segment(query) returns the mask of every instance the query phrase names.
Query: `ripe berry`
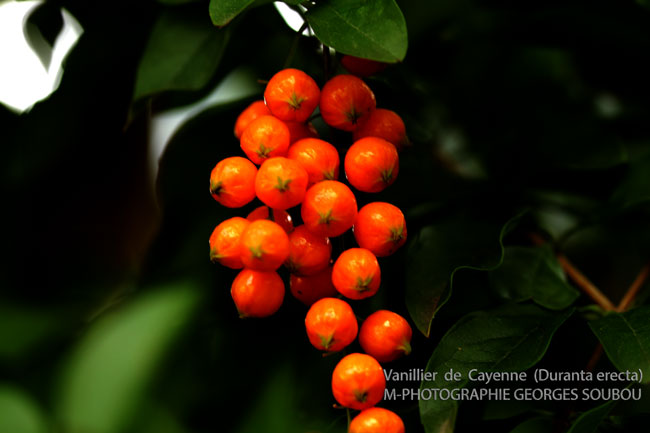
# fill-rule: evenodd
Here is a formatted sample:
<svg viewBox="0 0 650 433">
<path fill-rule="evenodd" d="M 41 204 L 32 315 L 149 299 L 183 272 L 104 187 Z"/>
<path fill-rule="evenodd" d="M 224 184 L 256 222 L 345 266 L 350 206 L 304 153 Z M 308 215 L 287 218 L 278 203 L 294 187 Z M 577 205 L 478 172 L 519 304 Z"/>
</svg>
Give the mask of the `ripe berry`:
<svg viewBox="0 0 650 433">
<path fill-rule="evenodd" d="M 368 354 L 372 356 L 380 362 L 388 362 L 396 359 L 404 355 L 408 355 L 411 351 L 410 343 L 412 335 L 412 330 L 406 319 L 396 313 L 386 310 L 379 310 L 372 314 L 363 322 L 359 336 L 359 341 L 364 351 Z"/>
<path fill-rule="evenodd" d="M 262 99 L 254 102 L 241 112 L 237 119 L 235 123 L 234 130 L 234 134 L 237 139 L 240 139 L 242 134 L 245 129 L 251 122 L 260 117 L 266 115 L 271 115 L 270 111 Z"/>
<path fill-rule="evenodd" d="M 329 266 L 315 275 L 302 276 L 291 274 L 290 279 L 290 289 L 293 296 L 306 305 L 311 305 L 318 300 L 327 297 L 334 297 L 339 294 L 334 287 L 331 280 L 332 266 Z"/>
<path fill-rule="evenodd" d="M 250 223 L 241 235 L 241 246 L 240 253 L 242 262 L 246 268 L 262 271 L 273 271 L 280 267 L 287 258 L 289 254 L 289 241 L 288 236 L 284 230 L 277 223 L 267 220 L 257 220 Z"/>
<path fill-rule="evenodd" d="M 349 423 L 348 433 L 405 433 L 405 427 L 401 418 L 395 413 L 389 410 L 378 407 L 372 407 L 362 411 Z"/>
<path fill-rule="evenodd" d="M 351 189 L 341 182 L 326 180 L 317 183 L 308 189 L 302 204 L 301 211 L 301 215 L 304 223 L 310 231 L 329 237 L 334 237 L 340 235 L 352 227 L 357 214 L 357 201 Z"/>
<path fill-rule="evenodd" d="M 243 132 L 240 139 L 240 146 L 250 160 L 258 165 L 268 158 L 286 155 L 290 142 L 290 133 L 288 127 L 280 120 L 272 116 L 261 116 L 250 123 Z"/>
<path fill-rule="evenodd" d="M 251 222 L 241 217 L 233 217 L 222 222 L 216 226 L 209 239 L 210 251 L 210 257 L 212 261 L 233 269 L 240 269 L 244 267 L 240 257 L 240 242 L 242 233 Z"/>
<path fill-rule="evenodd" d="M 372 136 L 382 138 L 395 146 L 399 152 L 409 142 L 405 128 L 404 122 L 398 114 L 390 110 L 378 108 L 368 115 L 353 133 L 353 139 L 356 141 L 362 138 Z"/>
<path fill-rule="evenodd" d="M 387 63 L 377 61 L 348 55 L 344 55 L 341 59 L 341 64 L 346 70 L 352 74 L 362 78 L 372 76 L 386 68 Z"/>
<path fill-rule="evenodd" d="M 301 203 L 306 193 L 308 180 L 308 175 L 304 168 L 297 162 L 284 157 L 273 157 L 263 162 L 258 171 L 255 181 L 255 191 L 258 198 L 268 206 L 274 209 L 288 209 Z"/>
<path fill-rule="evenodd" d="M 252 201 L 255 197 L 255 179 L 257 172 L 257 168 L 247 159 L 240 157 L 229 157 L 220 161 L 213 169 L 210 176 L 210 192 L 213 198 L 224 206 L 231 208 L 235 208 L 243 206 Z"/>
<path fill-rule="evenodd" d="M 305 324 L 308 337 L 311 344 L 318 349 L 330 352 L 335 352 L 341 350 L 347 346 L 357 337 L 358 327 L 356 316 L 348 303 L 342 300 L 335 298 L 324 298 L 315 302 L 310 308 L 305 319 Z"/>
<path fill-rule="evenodd" d="M 377 192 L 381 191 L 392 184 L 395 180 L 399 171 L 399 158 L 395 146 L 383 139 L 375 137 L 366 137 L 355 142 L 349 149 L 345 157 L 344 165 L 346 176 L 351 185 L 357 189 L 364 192 Z"/>
<path fill-rule="evenodd" d="M 366 205 L 359 210 L 353 229 L 354 235 L 357 242 L 360 247 L 368 249 L 378 257 L 384 257 L 392 254 L 406 242 L 407 236 L 407 230 L 404 216 L 400 209 L 390 203 L 380 202 L 373 202 Z"/>
<path fill-rule="evenodd" d="M 284 121 L 285 125 L 288 127 L 290 134 L 290 145 L 301 139 L 306 138 L 318 138 L 319 136 L 317 131 L 311 123 L 306 123 L 308 124 L 298 122 Z"/>
<path fill-rule="evenodd" d="M 285 264 L 291 273 L 301 275 L 313 275 L 325 269 L 329 264 L 332 250 L 332 246 L 328 237 L 316 234 L 309 231 L 304 225 L 300 225 L 289 235 L 290 249 L 289 256 Z"/>
<path fill-rule="evenodd" d="M 377 404 L 383 397 L 386 383 L 384 373 L 380 364 L 372 357 L 365 354 L 353 353 L 344 357 L 337 365 L 334 370 L 332 377 L 332 389 L 334 397 L 340 405 L 353 409 L 361 410 L 369 408 Z"/>
<path fill-rule="evenodd" d="M 235 278 L 231 287 L 231 294 L 241 318 L 250 317 L 266 317 L 276 312 L 282 304 L 284 297 L 285 289 L 283 281 L 277 273 L 272 271 L 268 272 L 258 271 L 250 269 L 243 269 Z"/>
<path fill-rule="evenodd" d="M 334 146 L 327 142 L 316 138 L 306 138 L 296 142 L 289 148 L 287 157 L 298 162 L 307 172 L 309 176 L 309 186 L 314 184 L 323 180 L 334 180 L 338 179 L 340 161 L 338 152 Z"/>
<path fill-rule="evenodd" d="M 264 219 L 276 222 L 278 224 L 284 229 L 286 233 L 291 233 L 294 229 L 291 215 L 285 210 L 272 209 L 267 206 L 260 206 L 249 213 L 246 218 L 250 222 L 257 220 Z"/>
<path fill-rule="evenodd" d="M 352 75 L 338 75 L 329 80 L 324 86 L 321 93 L 320 109 L 323 120 L 332 127 L 346 131 L 352 131 L 356 129 L 358 124 L 363 117 L 367 115 L 376 108 L 376 102 L 374 94 L 370 88 L 359 78 Z"/>
<path fill-rule="evenodd" d="M 333 267 L 332 281 L 336 289 L 344 296 L 348 298 L 357 300 L 366 298 L 375 294 L 378 290 L 380 285 L 381 275 L 380 268 L 377 259 L 373 253 L 366 249 L 362 248 L 350 248 L 340 254 Z"/>
<path fill-rule="evenodd" d="M 305 122 L 311 115 L 319 102 L 320 90 L 314 80 L 308 75 L 302 71 L 292 68 L 288 68 L 278 72 L 271 78 L 266 87 L 264 94 L 264 98 L 266 103 L 273 115 L 282 120 L 289 121 Z"/>
</svg>

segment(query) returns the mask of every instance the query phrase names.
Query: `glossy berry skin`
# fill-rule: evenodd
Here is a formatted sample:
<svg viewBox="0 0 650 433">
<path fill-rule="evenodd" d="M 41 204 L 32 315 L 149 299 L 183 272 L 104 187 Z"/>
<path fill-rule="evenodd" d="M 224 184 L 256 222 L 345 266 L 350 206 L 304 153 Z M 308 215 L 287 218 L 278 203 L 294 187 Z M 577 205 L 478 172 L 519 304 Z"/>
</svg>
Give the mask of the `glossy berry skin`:
<svg viewBox="0 0 650 433">
<path fill-rule="evenodd" d="M 252 317 L 266 317 L 271 315 L 277 311 L 281 306 L 284 298 L 285 290 L 284 283 L 278 274 L 272 271 L 268 272 L 258 271 L 250 269 L 243 269 L 235 278 L 231 287 L 231 295 L 241 318 Z"/>
<path fill-rule="evenodd" d="M 321 93 L 320 108 L 321 114 L 324 122 L 333 127 L 345 131 L 354 131 L 363 118 L 376 108 L 376 102 L 374 94 L 370 88 L 358 77 L 351 75 L 338 75 L 329 80 L 324 86 Z"/>
<path fill-rule="evenodd" d="M 363 322 L 359 336 L 359 341 L 364 351 L 368 354 L 372 356 L 380 362 L 387 362 L 392 361 L 404 355 L 408 355 L 411 351 L 410 343 L 412 336 L 412 330 L 406 319 L 396 313 L 386 310 L 379 310 L 372 314 Z"/>
<path fill-rule="evenodd" d="M 258 171 L 255 181 L 255 191 L 258 198 L 265 204 L 274 209 L 284 210 L 295 206 L 301 203 L 306 193 L 308 181 L 308 175 L 305 169 L 297 162 L 284 157 L 272 157 L 263 162 Z"/>
<path fill-rule="evenodd" d="M 234 128 L 234 134 L 237 139 L 240 139 L 242 134 L 245 129 L 251 122 L 260 117 L 266 115 L 271 115 L 270 111 L 266 105 L 263 100 L 258 100 L 253 102 L 246 108 L 242 111 L 236 120 Z"/>
<path fill-rule="evenodd" d="M 231 208 L 237 208 L 245 205 L 252 201 L 255 197 L 255 180 L 257 173 L 257 168 L 247 159 L 240 157 L 229 157 L 218 162 L 211 172 L 210 179 L 210 193 L 215 200 L 224 206 Z"/>
<path fill-rule="evenodd" d="M 399 208 L 389 203 L 383 202 L 373 202 L 366 205 L 359 210 L 353 229 L 354 236 L 359 246 L 369 250 L 378 257 L 383 257 L 391 255 L 405 243 L 407 238 L 407 233 L 406 222 L 403 214 Z"/>
<path fill-rule="evenodd" d="M 264 99 L 272 114 L 281 120 L 288 121 L 305 122 L 311 115 L 319 102 L 320 90 L 317 84 L 309 75 L 300 70 L 291 68 L 287 68 L 276 73 L 269 81 L 264 92 Z"/>
<path fill-rule="evenodd" d="M 310 308 L 305 319 L 305 324 L 308 337 L 311 344 L 317 349 L 329 352 L 335 352 L 341 350 L 347 346 L 356 338 L 358 331 L 358 326 L 356 317 L 352 309 L 348 303 L 337 298 L 324 298 L 315 302 Z"/>
<path fill-rule="evenodd" d="M 386 409 L 378 407 L 372 407 L 362 411 L 351 421 L 348 429 L 348 433 L 405 433 L 405 427 L 401 418 L 395 413 Z"/>
<path fill-rule="evenodd" d="M 381 278 L 380 268 L 377 259 L 373 253 L 366 249 L 362 248 L 350 248 L 340 254 L 333 266 L 332 281 L 336 289 L 345 297 L 356 300 L 363 299 L 374 295 L 379 289 Z"/>
<path fill-rule="evenodd" d="M 356 76 L 363 78 L 374 75 L 383 70 L 387 67 L 387 63 L 372 60 L 348 55 L 344 55 L 341 59 L 341 64 L 347 71 Z"/>
<path fill-rule="evenodd" d="M 272 209 L 264 205 L 255 209 L 248 214 L 246 218 L 250 222 L 262 219 L 273 221 L 280 225 L 284 229 L 287 234 L 291 233 L 294 229 L 291 215 L 285 210 Z"/>
<path fill-rule="evenodd" d="M 356 199 L 352 191 L 342 182 L 325 180 L 317 183 L 308 189 L 301 207 L 301 215 L 304 223 L 307 228 L 314 233 L 329 237 L 339 236 L 352 227 L 354 223 L 357 213 L 357 204 Z"/>
<path fill-rule="evenodd" d="M 351 185 L 360 191 L 373 193 L 382 191 L 396 180 L 399 170 L 399 159 L 397 150 L 392 144 L 380 138 L 374 137 L 366 137 L 357 141 L 351 146 L 346 154 L 344 164 L 346 176 Z"/>
<path fill-rule="evenodd" d="M 333 285 L 331 280 L 332 266 L 329 266 L 315 275 L 302 276 L 291 274 L 290 279 L 290 290 L 293 296 L 304 304 L 309 306 L 320 299 L 327 297 L 334 297 L 339 294 Z"/>
<path fill-rule="evenodd" d="M 285 121 L 284 124 L 288 127 L 290 134 L 290 144 L 305 138 L 318 138 L 319 136 L 317 131 L 311 123 L 305 123 Z"/>
<path fill-rule="evenodd" d="M 398 151 L 402 150 L 409 142 L 403 120 L 398 114 L 390 110 L 379 108 L 368 115 L 353 133 L 354 142 L 366 137 L 377 137 L 382 138 L 395 146 Z"/>
<path fill-rule="evenodd" d="M 280 120 L 272 116 L 261 116 L 250 123 L 243 132 L 240 139 L 240 146 L 248 158 L 254 163 L 258 165 L 262 164 L 266 159 L 277 156 L 285 156 L 290 144 L 290 132 L 286 125 Z"/>
<path fill-rule="evenodd" d="M 243 231 L 247 228 L 250 223 L 248 220 L 240 217 L 234 217 L 221 222 L 213 231 L 209 240 L 211 261 L 233 269 L 240 269 L 244 267 L 240 257 L 240 242 Z"/>
<path fill-rule="evenodd" d="M 290 146 L 287 155 L 288 158 L 296 161 L 307 171 L 309 178 L 309 186 L 314 184 L 323 180 L 337 180 L 339 175 L 340 158 L 337 149 L 332 145 L 326 141 L 315 138 L 306 138 L 296 142 Z"/>
<path fill-rule="evenodd" d="M 257 220 L 250 223 L 242 234 L 241 239 L 240 255 L 242 262 L 246 268 L 262 271 L 273 271 L 279 268 L 289 255 L 289 241 L 288 236 L 281 226 L 274 222 L 267 220 Z"/>
<path fill-rule="evenodd" d="M 304 276 L 317 274 L 328 266 L 331 258 L 332 246 L 328 237 L 316 234 L 309 231 L 304 225 L 300 225 L 289 235 L 290 251 L 287 259 L 285 265 L 291 273 Z"/>
<path fill-rule="evenodd" d="M 363 410 L 372 407 L 382 400 L 386 383 L 384 373 L 380 364 L 372 357 L 365 354 L 353 353 L 346 356 L 338 363 L 333 372 L 332 379 L 332 389 L 334 397 L 339 404 L 345 407 L 358 410 Z"/>
</svg>

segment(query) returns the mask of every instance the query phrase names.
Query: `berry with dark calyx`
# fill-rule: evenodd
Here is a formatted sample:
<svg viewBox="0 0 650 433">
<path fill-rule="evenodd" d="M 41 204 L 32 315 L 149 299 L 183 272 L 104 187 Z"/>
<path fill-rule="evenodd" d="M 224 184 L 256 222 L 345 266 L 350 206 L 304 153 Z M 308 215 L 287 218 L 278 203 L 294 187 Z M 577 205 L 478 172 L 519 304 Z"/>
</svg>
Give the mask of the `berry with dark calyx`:
<svg viewBox="0 0 650 433">
<path fill-rule="evenodd" d="M 284 124 L 288 127 L 290 134 L 290 144 L 292 144 L 299 140 L 306 138 L 318 138 L 319 136 L 317 131 L 311 123 L 307 123 L 285 121 Z"/>
<path fill-rule="evenodd" d="M 257 173 L 257 167 L 248 160 L 244 158 L 235 156 L 226 158 L 217 163 L 211 172 L 210 179 L 210 193 L 215 200 L 226 207 L 233 208 L 241 207 L 252 201 L 255 197 L 255 180 Z"/>
<path fill-rule="evenodd" d="M 274 209 L 287 209 L 296 206 L 302 202 L 307 189 L 308 179 L 308 175 L 305 169 L 297 162 L 284 157 L 273 157 L 263 162 L 258 171 L 255 181 L 255 191 L 258 198 L 268 206 Z"/>
<path fill-rule="evenodd" d="M 376 108 L 376 102 L 374 94 L 370 88 L 358 77 L 351 75 L 338 75 L 329 80 L 324 86 L 321 93 L 320 110 L 323 120 L 328 125 L 340 130 L 349 131 L 354 131 L 360 122 Z"/>
<path fill-rule="evenodd" d="M 333 145 L 323 140 L 315 138 L 305 138 L 294 143 L 288 150 L 287 157 L 300 163 L 307 172 L 309 176 L 309 186 L 314 184 L 323 180 L 337 180 L 339 175 L 339 170 L 340 160 L 338 151 Z"/>
<path fill-rule="evenodd" d="M 398 151 L 402 150 L 405 146 L 409 145 L 409 140 L 407 136 L 404 123 L 401 117 L 393 111 L 385 109 L 379 108 L 368 115 L 353 133 L 353 137 L 354 141 L 367 137 L 377 137 L 382 138 L 395 146 Z"/>
<path fill-rule="evenodd" d="M 279 268 L 287 258 L 289 254 L 289 241 L 288 236 L 281 226 L 272 221 L 266 220 L 257 220 L 250 223 L 241 236 L 240 256 L 243 264 L 247 268 L 262 271 L 273 271 Z"/>
<path fill-rule="evenodd" d="M 352 191 L 343 183 L 336 181 L 325 180 L 315 184 L 308 189 L 301 207 L 301 215 L 304 223 L 307 228 L 314 233 L 329 237 L 339 236 L 352 227 L 354 223 L 357 213 L 357 204 L 356 199 Z"/>
<path fill-rule="evenodd" d="M 290 280 L 290 290 L 293 296 L 304 304 L 309 306 L 318 300 L 327 297 L 334 297 L 339 294 L 332 283 L 331 277 L 332 271 L 332 266 L 329 266 L 315 275 L 302 276 L 291 273 Z"/>
<path fill-rule="evenodd" d="M 349 423 L 348 433 L 405 433 L 405 427 L 401 418 L 395 413 L 386 409 L 378 407 L 372 407 L 362 411 Z"/>
<path fill-rule="evenodd" d="M 354 236 L 359 246 L 367 249 L 374 253 L 377 257 L 383 257 L 391 255 L 405 243 L 407 238 L 407 231 L 405 219 L 403 214 L 399 208 L 389 203 L 383 202 L 373 202 L 366 205 L 359 210 L 353 229 Z"/>
<path fill-rule="evenodd" d="M 235 278 L 231 287 L 231 295 L 241 318 L 252 317 L 266 317 L 271 315 L 277 311 L 281 306 L 283 302 L 285 291 L 284 283 L 281 278 L 276 272 L 272 271 L 267 272 L 250 269 L 243 269 Z"/>
<path fill-rule="evenodd" d="M 320 89 L 314 80 L 307 74 L 299 69 L 287 68 L 276 73 L 269 81 L 264 92 L 264 99 L 271 112 L 279 119 L 286 121 L 292 121 L 303 122 L 307 121 L 319 103 Z"/>
<path fill-rule="evenodd" d="M 209 239 L 210 251 L 210 259 L 214 262 L 233 269 L 240 269 L 244 267 L 240 255 L 241 235 L 251 222 L 241 217 L 234 217 L 221 222 L 213 231 Z"/>
<path fill-rule="evenodd" d="M 317 301 L 312 305 L 307 313 L 305 320 L 306 331 L 310 342 L 317 349 L 329 352 L 335 352 L 341 350 L 347 346 L 357 337 L 358 327 L 356 316 L 348 303 L 340 299 L 334 298 L 324 298 Z"/>
<path fill-rule="evenodd" d="M 250 222 L 261 219 L 264 219 L 276 222 L 278 224 L 284 229 L 287 234 L 291 233 L 294 229 L 291 215 L 286 210 L 272 209 L 264 205 L 255 209 L 248 214 L 246 218 Z"/>
<path fill-rule="evenodd" d="M 300 225 L 289 235 L 290 249 L 289 256 L 284 264 L 291 273 L 299 275 L 313 275 L 320 272 L 328 266 L 331 258 L 332 246 L 328 237 L 316 234 L 309 231 L 304 225 Z"/>
<path fill-rule="evenodd" d="M 344 165 L 346 176 L 351 185 L 360 191 L 373 193 L 382 191 L 393 183 L 396 179 L 399 172 L 399 157 L 395 146 L 383 139 L 375 137 L 366 137 L 357 141 L 350 147 L 345 156 Z"/>
<path fill-rule="evenodd" d="M 366 353 L 372 356 L 380 362 L 387 362 L 392 361 L 404 355 L 408 355 L 411 351 L 411 347 L 410 343 L 412 336 L 412 330 L 406 319 L 396 313 L 386 310 L 379 310 L 368 316 L 362 325 L 359 337 L 359 342 Z"/>
<path fill-rule="evenodd" d="M 385 69 L 389 64 L 369 59 L 348 55 L 344 55 L 340 62 L 345 69 L 352 74 L 362 78 L 369 77 L 378 73 Z"/>
<path fill-rule="evenodd" d="M 363 410 L 372 407 L 382 400 L 386 384 L 383 368 L 374 358 L 368 355 L 359 353 L 352 353 L 341 359 L 335 368 L 332 377 L 332 390 L 334 397 L 339 404 L 350 409 Z"/>
<path fill-rule="evenodd" d="M 234 134 L 237 139 L 240 139 L 242 134 L 245 129 L 251 122 L 260 117 L 266 115 L 271 115 L 270 111 L 266 105 L 263 100 L 259 100 L 253 102 L 245 109 L 241 112 L 237 119 L 235 123 L 234 130 Z"/>
<path fill-rule="evenodd" d="M 243 132 L 240 139 L 240 146 L 249 159 L 254 163 L 258 165 L 262 164 L 266 159 L 277 156 L 285 156 L 290 144 L 290 133 L 288 127 L 280 120 L 270 115 L 268 116 L 261 116 L 250 123 Z"/>
<path fill-rule="evenodd" d="M 378 291 L 381 280 L 381 271 L 376 256 L 368 250 L 363 248 L 351 248 L 341 253 L 334 264 L 332 275 L 332 281 L 336 289 L 344 296 L 350 299 L 359 300 L 372 296 Z"/>
</svg>

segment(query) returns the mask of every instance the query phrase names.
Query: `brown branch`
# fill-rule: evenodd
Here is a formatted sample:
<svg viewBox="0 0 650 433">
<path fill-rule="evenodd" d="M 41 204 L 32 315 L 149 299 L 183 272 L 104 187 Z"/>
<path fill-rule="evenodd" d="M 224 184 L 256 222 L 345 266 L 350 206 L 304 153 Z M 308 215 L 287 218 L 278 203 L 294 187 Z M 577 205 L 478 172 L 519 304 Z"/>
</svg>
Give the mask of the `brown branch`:
<svg viewBox="0 0 650 433">
<path fill-rule="evenodd" d="M 565 272 L 581 290 L 602 308 L 606 311 L 614 311 L 616 308 L 606 295 L 605 295 L 583 274 L 571 263 L 567 257 L 562 254 L 558 254 L 557 259 Z"/>
<path fill-rule="evenodd" d="M 634 300 L 639 291 L 645 282 L 650 272 L 650 263 L 644 266 L 640 271 L 635 279 L 628 289 L 616 308 L 616 312 L 623 312 L 627 310 Z"/>
</svg>

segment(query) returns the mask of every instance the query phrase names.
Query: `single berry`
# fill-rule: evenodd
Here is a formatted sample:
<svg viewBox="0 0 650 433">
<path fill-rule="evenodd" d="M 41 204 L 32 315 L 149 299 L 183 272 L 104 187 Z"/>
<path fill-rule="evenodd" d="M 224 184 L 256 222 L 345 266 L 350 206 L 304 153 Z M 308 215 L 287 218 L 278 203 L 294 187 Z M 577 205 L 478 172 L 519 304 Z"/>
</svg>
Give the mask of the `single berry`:
<svg viewBox="0 0 650 433">
<path fill-rule="evenodd" d="M 297 162 L 284 157 L 273 157 L 263 162 L 258 171 L 255 181 L 255 191 L 258 198 L 268 206 L 274 209 L 287 209 L 295 206 L 301 203 L 306 193 L 308 180 L 308 175 L 305 169 Z"/>
<path fill-rule="evenodd" d="M 317 131 L 311 123 L 304 123 L 298 122 L 285 121 L 284 124 L 288 127 L 290 134 L 290 145 L 301 139 L 306 138 L 318 138 L 319 136 Z"/>
<path fill-rule="evenodd" d="M 331 280 L 332 266 L 329 266 L 315 275 L 302 276 L 291 274 L 290 279 L 290 291 L 294 297 L 306 305 L 311 305 L 318 300 L 327 297 L 336 297 L 338 293 L 333 285 Z"/>
<path fill-rule="evenodd" d="M 304 225 L 300 225 L 289 235 L 290 249 L 289 256 L 284 264 L 292 274 L 303 275 L 313 275 L 325 269 L 329 264 L 332 250 L 332 246 L 328 237 L 316 234 L 309 231 Z"/>
<path fill-rule="evenodd" d="M 346 176 L 351 185 L 357 189 L 364 192 L 379 192 L 392 184 L 397 177 L 399 170 L 399 159 L 397 150 L 392 144 L 383 139 L 375 137 L 366 137 L 357 141 L 350 147 L 345 156 L 344 165 Z"/>
<path fill-rule="evenodd" d="M 382 367 L 374 358 L 365 354 L 353 353 L 346 356 L 338 363 L 333 372 L 332 379 L 332 390 L 334 397 L 339 404 L 345 407 L 353 409 L 361 410 L 369 408 L 375 405 L 382 400 L 385 389 L 386 381 Z"/>
<path fill-rule="evenodd" d="M 290 142 L 290 135 L 289 130 L 285 124 L 280 120 L 272 116 L 261 116 L 250 123 L 243 132 L 240 139 L 240 146 L 249 159 L 256 164 L 259 165 L 267 159 L 273 157 L 286 155 Z"/>
<path fill-rule="evenodd" d="M 265 317 L 273 314 L 279 309 L 283 302 L 285 290 L 284 284 L 280 276 L 274 271 L 266 272 L 249 269 L 243 269 L 235 278 L 231 287 L 231 295 L 241 318 L 250 317 Z"/>
<path fill-rule="evenodd" d="M 378 257 L 384 257 L 392 254 L 406 242 L 407 236 L 407 231 L 405 219 L 403 214 L 399 208 L 389 203 L 383 202 L 373 202 L 366 205 L 359 210 L 353 229 L 354 236 L 359 246 L 368 249 Z"/>
<path fill-rule="evenodd" d="M 344 55 L 341 59 L 341 64 L 347 71 L 356 76 L 364 78 L 374 75 L 383 70 L 387 67 L 387 63 L 377 61 L 348 55 Z"/>
<path fill-rule="evenodd" d="M 247 215 L 246 219 L 251 222 L 256 220 L 265 219 L 275 222 L 283 228 L 287 234 L 291 233 L 294 229 L 291 215 L 285 210 L 272 209 L 264 205 L 253 210 Z"/>
<path fill-rule="evenodd" d="M 289 68 L 277 72 L 269 81 L 264 92 L 264 99 L 271 112 L 279 119 L 286 121 L 290 121 L 305 122 L 311 115 L 319 103 L 320 89 L 314 80 L 304 72 L 297 69 Z"/>
<path fill-rule="evenodd" d="M 401 418 L 395 413 L 386 409 L 378 407 L 371 407 L 360 412 L 349 424 L 348 433 L 405 433 L 405 427 Z"/>
<path fill-rule="evenodd" d="M 251 122 L 260 117 L 266 115 L 271 115 L 270 111 L 266 105 L 263 100 L 253 101 L 246 109 L 244 109 L 238 117 L 235 123 L 234 130 L 234 134 L 237 139 L 240 139 L 242 134 L 245 129 Z"/>
<path fill-rule="evenodd" d="M 317 349 L 331 352 L 335 352 L 341 350 L 347 346 L 357 337 L 358 327 L 356 316 L 348 303 L 340 299 L 327 297 L 319 300 L 312 305 L 307 313 L 305 320 L 306 331 L 310 342 Z"/>
<path fill-rule="evenodd" d="M 309 188 L 306 193 L 301 207 L 301 215 L 304 223 L 307 228 L 314 233 L 329 237 L 339 236 L 352 227 L 357 214 L 357 201 L 351 189 L 341 182 L 326 180 L 317 183 Z"/>
<path fill-rule="evenodd" d="M 287 258 L 289 254 L 289 241 L 288 236 L 279 224 L 268 220 L 257 220 L 250 223 L 241 236 L 241 243 L 240 252 L 242 262 L 246 268 L 262 271 L 271 271 L 275 270 L 281 266 Z"/>
<path fill-rule="evenodd" d="M 404 123 L 401 117 L 393 111 L 385 109 L 378 108 L 368 115 L 353 133 L 353 137 L 354 141 L 367 137 L 377 137 L 382 138 L 395 146 L 399 152 L 404 146 L 408 145 L 409 141 L 406 132 Z"/>
<path fill-rule="evenodd" d="M 332 281 L 336 289 L 345 297 L 356 300 L 363 299 L 374 295 L 379 289 L 381 278 L 380 268 L 377 259 L 373 253 L 366 249 L 362 248 L 351 248 L 341 253 L 334 264 L 332 275 Z"/>
<path fill-rule="evenodd" d="M 228 157 L 218 162 L 211 172 L 210 179 L 210 192 L 213 198 L 224 206 L 231 208 L 237 208 L 245 205 L 252 201 L 255 197 L 255 178 L 257 174 L 257 168 L 247 159 L 240 157 Z"/>
<path fill-rule="evenodd" d="M 379 310 L 372 314 L 363 322 L 359 336 L 359 341 L 364 351 L 368 354 L 372 356 L 380 362 L 387 362 L 392 361 L 404 355 L 408 355 L 411 351 L 411 347 L 410 343 L 412 335 L 412 330 L 406 319 L 396 313 L 386 310 Z"/>
<path fill-rule="evenodd" d="M 336 148 L 328 142 L 315 138 L 305 138 L 294 143 L 288 150 L 287 157 L 298 162 L 307 172 L 309 176 L 309 186 L 314 184 L 323 180 L 338 180 L 340 160 L 339 154 Z"/>
<path fill-rule="evenodd" d="M 210 251 L 210 259 L 214 262 L 233 269 L 240 269 L 244 267 L 240 257 L 240 242 L 242 233 L 251 222 L 241 217 L 233 217 L 222 222 L 214 229 L 209 239 Z"/>
<path fill-rule="evenodd" d="M 320 111 L 324 122 L 335 128 L 346 131 L 354 131 L 361 120 L 376 108 L 376 102 L 374 94 L 370 88 L 358 77 L 351 75 L 338 75 L 329 80 L 324 86 L 321 93 L 320 106 Z"/>
</svg>

